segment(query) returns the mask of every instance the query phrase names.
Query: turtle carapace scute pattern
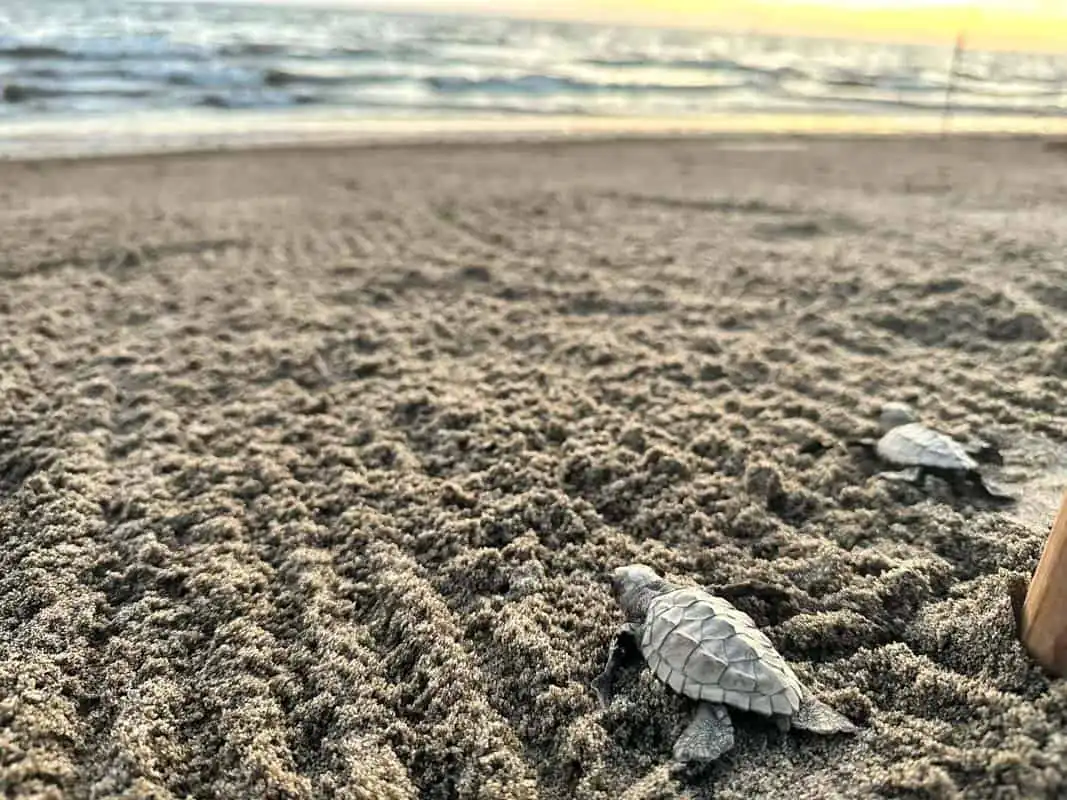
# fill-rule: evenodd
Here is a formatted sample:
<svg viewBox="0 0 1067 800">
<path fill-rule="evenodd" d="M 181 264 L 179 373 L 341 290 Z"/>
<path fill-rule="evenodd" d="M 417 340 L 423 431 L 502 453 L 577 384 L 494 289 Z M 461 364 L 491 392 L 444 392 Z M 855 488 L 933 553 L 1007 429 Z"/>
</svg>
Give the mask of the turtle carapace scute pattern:
<svg viewBox="0 0 1067 800">
<path fill-rule="evenodd" d="M 628 618 L 614 637 L 605 669 L 593 682 L 602 706 L 610 705 L 614 672 L 621 666 L 629 643 L 634 643 L 653 673 L 674 691 L 700 702 L 693 719 L 674 746 L 674 758 L 681 762 L 714 760 L 733 746 L 733 729 L 727 706 L 775 719 L 781 728 L 795 727 L 825 734 L 856 732 L 856 725 L 814 697 L 801 683 L 796 674 L 753 620 L 726 600 L 697 587 L 678 586 L 667 582 L 646 565 L 632 564 L 613 571 L 613 589 Z"/>
<path fill-rule="evenodd" d="M 640 644 L 642 654 L 656 676 L 677 692 L 704 701 L 728 704 L 738 708 L 764 714 L 794 715 L 800 706 L 802 687 L 766 635 L 757 629 L 750 618 L 727 601 L 694 587 L 686 587 L 656 597 L 651 601 Z"/>
</svg>

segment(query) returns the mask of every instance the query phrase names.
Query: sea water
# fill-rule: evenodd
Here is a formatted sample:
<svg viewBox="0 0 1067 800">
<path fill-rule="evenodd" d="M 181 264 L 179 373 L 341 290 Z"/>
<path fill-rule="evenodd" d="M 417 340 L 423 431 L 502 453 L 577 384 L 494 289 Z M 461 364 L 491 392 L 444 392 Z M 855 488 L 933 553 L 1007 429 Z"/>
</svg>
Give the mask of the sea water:
<svg viewBox="0 0 1067 800">
<path fill-rule="evenodd" d="M 513 20 L 486 17 L 394 14 L 301 6 L 108 0 L 0 0 L 0 144 L 40 132 L 111 131 L 152 127 L 189 130 L 269 128 L 283 117 L 289 124 L 343 122 L 350 127 L 401 122 L 565 119 L 603 126 L 611 120 L 762 114 L 941 117 L 949 101 L 954 118 L 980 116 L 1050 118 L 1065 116 L 1067 56 L 966 51 L 952 74 L 952 47 L 906 46 L 721 32 Z"/>
</svg>

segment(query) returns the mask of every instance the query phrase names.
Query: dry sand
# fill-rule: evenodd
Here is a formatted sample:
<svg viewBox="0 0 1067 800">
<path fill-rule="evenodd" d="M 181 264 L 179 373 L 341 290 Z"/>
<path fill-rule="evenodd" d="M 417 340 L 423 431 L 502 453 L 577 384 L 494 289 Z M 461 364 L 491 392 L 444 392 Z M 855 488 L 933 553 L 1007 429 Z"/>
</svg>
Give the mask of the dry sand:
<svg viewBox="0 0 1067 800">
<path fill-rule="evenodd" d="M 926 420 L 956 434 L 984 434 L 1006 446 L 1005 482 L 1041 482 L 1065 442 L 1067 355 L 1067 154 L 1031 140 L 819 140 L 782 150 L 723 146 L 713 141 L 386 148 L 204 155 L 0 165 L 2 404 L 0 418 L 0 788 L 7 797 L 476 799 L 950 797 L 1067 796 L 1067 684 L 1045 679 L 1016 644 L 1007 586 L 1033 569 L 1053 510 L 1044 500 L 1004 513 L 931 482 L 922 490 L 873 478 L 877 468 L 843 443 L 873 432 L 877 406 L 886 399 L 914 400 Z M 638 667 L 623 673 L 615 706 L 602 713 L 587 683 L 600 669 L 619 614 L 605 585 L 605 571 L 635 559 L 724 593 L 758 621 L 819 695 L 864 727 L 860 737 L 814 737 L 738 713 L 737 747 L 716 765 L 672 771 L 669 751 L 691 708 Z"/>
</svg>

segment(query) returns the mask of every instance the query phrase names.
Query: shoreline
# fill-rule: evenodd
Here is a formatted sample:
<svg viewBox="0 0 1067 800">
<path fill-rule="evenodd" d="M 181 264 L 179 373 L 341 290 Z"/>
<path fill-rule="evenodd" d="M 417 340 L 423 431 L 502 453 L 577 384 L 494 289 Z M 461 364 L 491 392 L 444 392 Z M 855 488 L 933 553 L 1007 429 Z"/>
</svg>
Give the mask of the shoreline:
<svg viewBox="0 0 1067 800">
<path fill-rule="evenodd" d="M 970 137 L 1027 138 L 1067 137 L 1067 117 L 950 116 L 947 123 L 941 115 L 881 115 L 762 113 L 627 118 L 558 116 L 530 117 L 498 117 L 355 118 L 335 113 L 276 114 L 228 112 L 225 117 L 209 113 L 104 115 L 99 117 L 19 120 L 0 124 L 0 161 L 14 162 L 199 153 L 369 146 L 481 144 L 702 138 L 706 137 L 781 138 L 832 137 Z"/>
</svg>

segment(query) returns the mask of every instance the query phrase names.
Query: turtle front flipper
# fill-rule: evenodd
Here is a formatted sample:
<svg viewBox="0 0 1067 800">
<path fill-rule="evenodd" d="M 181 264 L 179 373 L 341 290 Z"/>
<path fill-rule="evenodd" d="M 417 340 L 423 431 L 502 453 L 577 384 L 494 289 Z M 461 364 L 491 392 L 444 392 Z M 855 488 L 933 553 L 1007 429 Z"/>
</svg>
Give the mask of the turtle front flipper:
<svg viewBox="0 0 1067 800">
<path fill-rule="evenodd" d="M 825 735 L 837 733 L 854 733 L 858 731 L 857 726 L 827 704 L 810 695 L 802 701 L 796 714 L 792 717 L 791 722 L 793 727 Z"/>
<path fill-rule="evenodd" d="M 964 450 L 974 459 L 981 464 L 1003 465 L 1004 461 L 1002 453 L 996 445 L 981 439 L 973 439 L 970 441 L 962 443 Z"/>
<path fill-rule="evenodd" d="M 609 655 L 604 670 L 590 684 L 595 691 L 602 708 L 607 708 L 610 704 L 612 698 L 615 673 L 621 668 L 638 656 L 637 639 L 640 634 L 641 626 L 633 623 L 626 623 L 619 628 L 612 640 L 609 650 Z"/>
<path fill-rule="evenodd" d="M 918 466 L 915 466 L 896 471 L 885 471 L 877 473 L 877 477 L 886 480 L 909 483 L 918 486 L 922 486 L 925 478 L 925 472 L 923 468 Z"/>
<path fill-rule="evenodd" d="M 877 445 L 878 440 L 873 438 L 852 438 L 844 440 L 846 447 L 861 449 L 871 456 L 876 455 Z"/>
<path fill-rule="evenodd" d="M 714 761 L 734 746 L 734 731 L 731 719 L 724 705 L 700 702 L 691 722 L 675 743 L 673 751 L 674 759 L 682 763 L 698 761 Z"/>
</svg>

